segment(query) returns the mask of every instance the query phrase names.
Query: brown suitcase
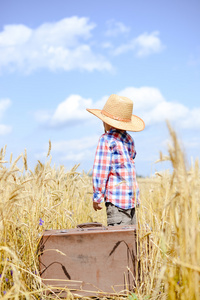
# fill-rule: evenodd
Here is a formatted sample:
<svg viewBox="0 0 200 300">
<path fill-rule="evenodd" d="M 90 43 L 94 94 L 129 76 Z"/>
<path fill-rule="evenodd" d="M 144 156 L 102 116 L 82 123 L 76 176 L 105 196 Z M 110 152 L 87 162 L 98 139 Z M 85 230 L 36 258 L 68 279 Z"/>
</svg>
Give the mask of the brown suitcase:
<svg viewBox="0 0 200 300">
<path fill-rule="evenodd" d="M 48 287 L 48 294 L 63 296 L 69 291 L 76 296 L 99 296 L 119 294 L 124 296 L 128 291 L 132 291 L 135 285 L 137 264 L 136 228 L 134 225 L 130 226 L 114 226 L 104 227 L 99 224 L 87 223 L 75 229 L 63 230 L 49 230 L 44 232 L 40 242 L 40 252 L 39 256 L 40 266 L 40 274 L 44 284 Z"/>
</svg>

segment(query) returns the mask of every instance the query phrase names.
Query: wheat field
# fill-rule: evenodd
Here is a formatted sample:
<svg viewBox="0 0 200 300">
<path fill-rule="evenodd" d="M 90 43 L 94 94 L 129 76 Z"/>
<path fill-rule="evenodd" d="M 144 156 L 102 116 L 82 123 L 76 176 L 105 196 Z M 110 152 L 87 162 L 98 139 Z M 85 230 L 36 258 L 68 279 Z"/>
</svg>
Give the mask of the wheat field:
<svg viewBox="0 0 200 300">
<path fill-rule="evenodd" d="M 29 170 L 26 150 L 15 160 L 10 156 L 9 162 L 5 160 L 6 154 L 6 146 L 0 152 L 0 233 L 0 298 L 5 299 L 50 299 L 44 293 L 45 288 L 39 275 L 38 245 L 44 229 L 53 229 L 74 228 L 80 223 L 96 221 L 106 225 L 106 218 L 105 207 L 98 213 L 92 209 L 92 187 L 91 176 L 83 172 L 77 172 L 78 164 L 68 171 L 62 166 L 51 166 L 50 146 L 45 163 L 38 162 L 34 170 Z M 172 173 L 167 170 L 153 175 L 148 178 L 138 178 L 141 196 L 141 205 L 137 211 L 138 229 L 138 237 L 141 247 L 139 257 L 141 263 L 140 284 L 136 285 L 133 293 L 129 293 L 126 297 L 117 295 L 114 299 L 144 300 L 151 299 L 174 299 L 187 300 L 200 299 L 200 185 L 200 171 L 198 161 L 188 165 L 174 130 L 169 126 L 171 141 L 167 156 L 160 155 L 159 161 L 170 160 L 172 167 Z M 69 293 L 66 299 L 74 299 L 73 295 Z M 151 247 L 147 252 L 147 237 Z"/>
</svg>

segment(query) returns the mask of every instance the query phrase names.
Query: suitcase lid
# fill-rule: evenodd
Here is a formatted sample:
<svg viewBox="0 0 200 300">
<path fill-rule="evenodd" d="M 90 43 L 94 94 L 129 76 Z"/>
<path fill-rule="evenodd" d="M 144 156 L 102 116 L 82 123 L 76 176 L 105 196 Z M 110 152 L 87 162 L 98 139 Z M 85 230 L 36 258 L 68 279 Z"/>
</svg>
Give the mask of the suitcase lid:
<svg viewBox="0 0 200 300">
<path fill-rule="evenodd" d="M 54 235 L 58 236 L 63 235 L 70 235 L 95 234 L 99 234 L 101 233 L 106 234 L 112 232 L 136 231 L 136 225 L 126 225 L 106 226 L 99 226 L 100 223 L 98 223 L 98 227 L 97 225 L 96 227 L 94 223 L 84 223 L 83 222 L 84 226 L 80 226 L 83 224 L 79 224 L 77 227 L 77 228 L 68 229 L 48 230 L 48 229 L 43 232 L 43 236 L 50 236 Z"/>
</svg>

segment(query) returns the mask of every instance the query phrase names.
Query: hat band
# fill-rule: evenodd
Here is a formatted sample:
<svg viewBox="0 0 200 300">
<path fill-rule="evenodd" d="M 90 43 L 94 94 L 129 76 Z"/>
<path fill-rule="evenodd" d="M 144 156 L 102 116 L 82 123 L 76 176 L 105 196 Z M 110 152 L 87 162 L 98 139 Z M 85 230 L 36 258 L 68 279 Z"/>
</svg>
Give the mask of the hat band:
<svg viewBox="0 0 200 300">
<path fill-rule="evenodd" d="M 102 110 L 101 113 L 105 116 L 109 117 L 115 120 L 126 122 L 130 122 L 131 120 L 132 119 L 127 119 L 116 116 L 113 116 L 113 115 L 109 113 L 104 110 Z"/>
</svg>

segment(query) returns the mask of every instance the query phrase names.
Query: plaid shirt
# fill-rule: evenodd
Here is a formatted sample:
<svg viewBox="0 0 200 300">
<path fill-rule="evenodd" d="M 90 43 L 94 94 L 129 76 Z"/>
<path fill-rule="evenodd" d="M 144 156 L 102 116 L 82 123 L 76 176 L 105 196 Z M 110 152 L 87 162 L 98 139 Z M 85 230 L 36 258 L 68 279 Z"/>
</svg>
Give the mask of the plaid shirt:
<svg viewBox="0 0 200 300">
<path fill-rule="evenodd" d="M 112 129 L 100 137 L 96 152 L 93 168 L 93 201 L 100 203 L 104 201 L 110 202 L 116 206 L 125 209 L 129 209 L 135 207 L 135 204 L 139 204 L 139 190 L 136 178 L 136 174 L 134 160 L 136 153 L 133 138 L 125 131 L 121 131 L 116 129 Z"/>
</svg>

